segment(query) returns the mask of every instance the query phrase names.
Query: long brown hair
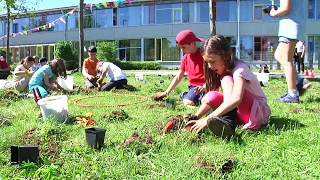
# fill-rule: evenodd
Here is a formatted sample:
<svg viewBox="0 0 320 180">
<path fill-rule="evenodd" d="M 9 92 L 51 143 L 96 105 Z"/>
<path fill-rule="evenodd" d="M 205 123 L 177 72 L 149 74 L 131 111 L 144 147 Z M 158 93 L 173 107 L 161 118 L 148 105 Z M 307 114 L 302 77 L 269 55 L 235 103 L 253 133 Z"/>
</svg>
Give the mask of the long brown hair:
<svg viewBox="0 0 320 180">
<path fill-rule="evenodd" d="M 216 36 L 212 36 L 205 40 L 201 49 L 201 51 L 202 55 L 206 54 L 211 55 L 217 55 L 221 56 L 224 61 L 224 63 L 225 69 L 223 74 L 221 75 L 218 74 L 214 71 L 210 69 L 208 64 L 206 61 L 204 64 L 204 71 L 206 82 L 206 91 L 218 91 L 221 86 L 221 80 L 224 76 L 233 74 L 232 73 L 232 71 L 235 65 L 235 61 L 239 61 L 238 60 L 232 51 L 230 45 L 229 41 L 223 36 L 221 35 L 214 35 Z"/>
<path fill-rule="evenodd" d="M 61 58 L 57 58 L 49 62 L 49 66 L 50 66 L 54 75 L 58 77 L 67 78 L 66 68 L 65 61 L 65 60 Z"/>
<path fill-rule="evenodd" d="M 20 64 L 24 64 L 25 61 L 31 62 L 35 62 L 35 59 L 33 57 L 29 56 L 25 57 L 27 58 L 21 60 L 20 63 Z"/>
</svg>

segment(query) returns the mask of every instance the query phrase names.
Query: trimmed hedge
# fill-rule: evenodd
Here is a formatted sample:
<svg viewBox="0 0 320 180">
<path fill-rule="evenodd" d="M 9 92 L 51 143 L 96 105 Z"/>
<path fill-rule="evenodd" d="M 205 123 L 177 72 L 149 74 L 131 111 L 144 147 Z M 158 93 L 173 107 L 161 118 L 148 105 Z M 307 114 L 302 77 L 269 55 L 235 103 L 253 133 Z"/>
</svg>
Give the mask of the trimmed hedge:
<svg viewBox="0 0 320 180">
<path fill-rule="evenodd" d="M 123 70 L 160 70 L 161 68 L 161 67 L 160 63 L 156 62 L 123 62 L 118 60 L 113 62 L 115 64 L 121 68 Z"/>
</svg>

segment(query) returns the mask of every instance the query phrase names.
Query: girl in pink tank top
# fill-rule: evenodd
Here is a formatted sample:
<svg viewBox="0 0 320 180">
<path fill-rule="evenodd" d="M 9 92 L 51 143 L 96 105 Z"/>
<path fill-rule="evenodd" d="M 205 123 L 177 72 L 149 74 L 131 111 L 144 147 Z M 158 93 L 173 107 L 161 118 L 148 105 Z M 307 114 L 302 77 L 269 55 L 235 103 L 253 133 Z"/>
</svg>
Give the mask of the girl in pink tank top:
<svg viewBox="0 0 320 180">
<path fill-rule="evenodd" d="M 204 118 L 199 120 L 192 120 L 186 125 L 192 125 L 191 131 L 199 132 L 203 129 L 208 126 L 211 131 L 216 135 L 225 138 L 229 138 L 235 134 L 236 123 L 240 124 L 244 124 L 243 129 L 258 129 L 266 124 L 271 113 L 270 107 L 267 103 L 267 99 L 256 77 L 246 64 L 235 57 L 232 52 L 228 41 L 223 35 L 216 35 L 210 37 L 203 43 L 202 54 L 205 62 L 204 67 L 207 93 L 204 98 L 201 106 L 196 114 L 197 118 L 200 118 L 211 109 L 215 110 L 211 114 Z M 222 89 L 222 93 L 218 91 Z"/>
</svg>

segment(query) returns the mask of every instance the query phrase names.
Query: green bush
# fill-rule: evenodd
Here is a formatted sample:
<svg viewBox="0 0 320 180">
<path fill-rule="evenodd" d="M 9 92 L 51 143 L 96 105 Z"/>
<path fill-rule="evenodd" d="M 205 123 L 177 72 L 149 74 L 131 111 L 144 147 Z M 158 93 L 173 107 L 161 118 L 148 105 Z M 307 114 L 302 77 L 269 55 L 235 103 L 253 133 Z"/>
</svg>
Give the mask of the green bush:
<svg viewBox="0 0 320 180">
<path fill-rule="evenodd" d="M 54 53 L 55 57 L 62 58 L 66 61 L 67 70 L 72 70 L 78 68 L 79 60 L 78 53 L 74 48 L 73 42 L 71 41 L 59 41 L 55 44 L 56 46 L 56 48 Z"/>
<path fill-rule="evenodd" d="M 115 43 L 113 42 L 98 42 L 97 45 L 97 58 L 100 60 L 114 63 L 115 64 L 120 68 L 123 70 L 159 70 L 161 67 L 159 63 L 157 62 L 126 62 L 120 61 L 116 54 L 117 50 L 117 47 Z"/>
<path fill-rule="evenodd" d="M 114 63 L 115 64 L 123 70 L 157 70 L 161 69 L 161 67 L 160 63 L 156 62 L 125 62 L 118 60 L 112 63 Z"/>
<path fill-rule="evenodd" d="M 118 59 L 116 52 L 117 52 L 117 47 L 115 43 L 113 42 L 98 42 L 97 45 L 97 58 L 100 60 L 110 62 L 116 62 Z"/>
</svg>

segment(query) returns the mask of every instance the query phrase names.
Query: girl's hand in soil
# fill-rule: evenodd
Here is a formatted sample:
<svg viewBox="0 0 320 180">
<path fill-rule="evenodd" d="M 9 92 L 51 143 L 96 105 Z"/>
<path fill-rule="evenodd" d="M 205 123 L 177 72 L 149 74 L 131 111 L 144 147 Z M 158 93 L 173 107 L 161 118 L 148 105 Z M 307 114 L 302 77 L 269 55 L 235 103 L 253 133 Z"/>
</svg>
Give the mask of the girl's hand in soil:
<svg viewBox="0 0 320 180">
<path fill-rule="evenodd" d="M 196 120 L 192 120 L 187 123 L 186 126 L 192 125 L 191 129 L 190 127 L 190 132 L 194 132 L 199 133 L 206 127 L 207 127 L 207 119 L 203 118 L 205 119 Z"/>
</svg>

